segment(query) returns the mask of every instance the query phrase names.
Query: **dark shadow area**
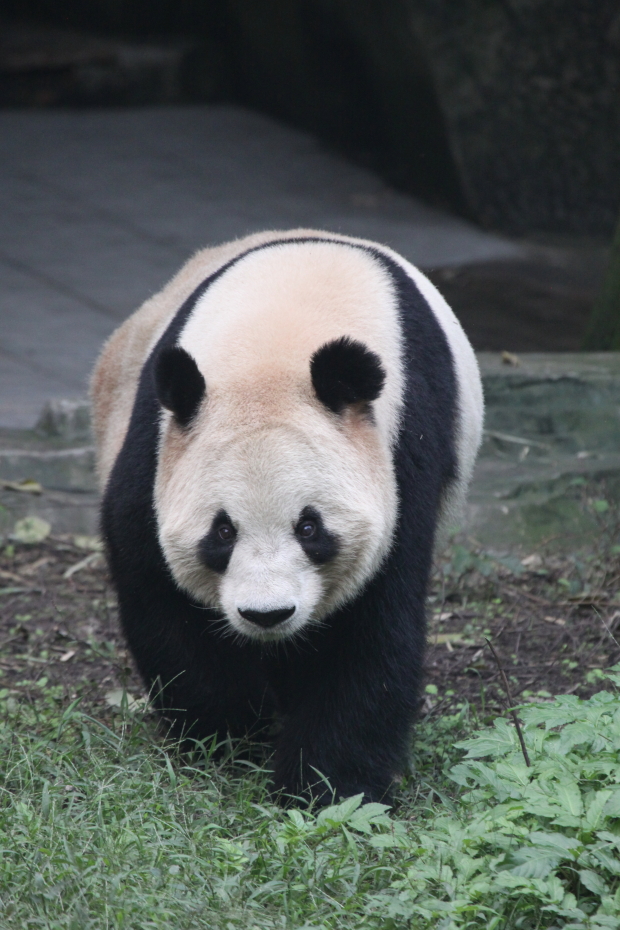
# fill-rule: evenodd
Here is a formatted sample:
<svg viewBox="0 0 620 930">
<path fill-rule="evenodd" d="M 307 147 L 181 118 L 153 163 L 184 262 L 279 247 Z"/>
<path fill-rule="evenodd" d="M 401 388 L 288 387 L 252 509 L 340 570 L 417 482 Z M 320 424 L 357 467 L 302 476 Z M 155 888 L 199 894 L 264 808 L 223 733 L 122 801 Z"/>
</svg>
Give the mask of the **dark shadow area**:
<svg viewBox="0 0 620 930">
<path fill-rule="evenodd" d="M 348 16 L 328 0 L 302 0 L 293 4 L 276 0 L 263 4 L 229 2 L 87 3 L 71 0 L 60 7 L 45 0 L 29 0 L 25 3 L 6 2 L 0 27 L 0 106 L 77 106 L 191 102 L 235 102 L 255 108 L 316 134 L 324 143 L 385 177 L 390 183 L 437 205 L 467 214 L 435 90 L 422 50 L 400 12 L 386 7 L 381 17 L 385 30 L 376 49 L 368 47 L 369 12 L 361 9 Z"/>
<path fill-rule="evenodd" d="M 364 5 L 350 11 L 326 0 L 302 0 L 286 9 L 284 4 L 271 4 L 272 15 L 266 15 L 263 5 L 245 3 L 224 5 L 220 21 L 220 34 L 228 51 L 236 99 L 313 132 L 326 142 L 358 162 L 379 172 L 392 184 L 436 204 L 467 214 L 445 129 L 441 110 L 422 50 L 397 7 L 384 6 L 375 35 L 377 45 L 369 47 L 368 37 L 375 14 Z M 283 32 L 278 36 L 275 19 Z"/>
<path fill-rule="evenodd" d="M 465 266 L 426 271 L 428 275 L 456 313 L 475 349 L 479 351 L 548 352 L 580 351 L 594 300 L 602 282 L 606 263 L 606 249 L 582 247 L 578 249 L 555 250 L 552 256 L 533 253 L 529 260 L 483 262 Z"/>
</svg>

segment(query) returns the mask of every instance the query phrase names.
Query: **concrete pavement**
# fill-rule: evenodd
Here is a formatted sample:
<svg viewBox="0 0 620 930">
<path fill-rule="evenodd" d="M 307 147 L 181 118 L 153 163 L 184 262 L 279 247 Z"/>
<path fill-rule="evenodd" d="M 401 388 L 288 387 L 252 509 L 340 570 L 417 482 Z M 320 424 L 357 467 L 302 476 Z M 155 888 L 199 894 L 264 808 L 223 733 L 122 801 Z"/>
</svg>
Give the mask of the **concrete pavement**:
<svg viewBox="0 0 620 930">
<path fill-rule="evenodd" d="M 237 108 L 203 106 L 112 110 L 2 111 L 0 119 L 0 427 L 31 427 L 48 397 L 83 397 L 89 372 L 101 344 L 114 327 L 166 281 L 195 249 L 265 228 L 288 228 L 305 225 L 366 237 L 389 244 L 423 269 L 521 256 L 520 247 L 387 188 L 378 177 L 324 150 L 312 137 L 280 125 L 263 116 Z"/>
</svg>

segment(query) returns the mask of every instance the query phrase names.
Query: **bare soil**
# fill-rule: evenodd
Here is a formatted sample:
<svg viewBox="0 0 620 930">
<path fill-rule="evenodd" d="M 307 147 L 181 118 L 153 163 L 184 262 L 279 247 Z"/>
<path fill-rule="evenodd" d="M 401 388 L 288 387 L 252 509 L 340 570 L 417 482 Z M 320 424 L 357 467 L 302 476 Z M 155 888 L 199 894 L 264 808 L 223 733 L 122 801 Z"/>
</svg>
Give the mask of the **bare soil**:
<svg viewBox="0 0 620 930">
<path fill-rule="evenodd" d="M 475 555 L 470 561 L 478 562 L 479 568 L 468 569 L 460 578 L 437 576 L 428 638 L 427 673 L 431 693 L 426 695 L 425 710 L 435 712 L 468 701 L 486 716 L 494 716 L 512 704 L 549 700 L 553 695 L 570 693 L 585 698 L 607 686 L 603 671 L 620 661 L 620 562 L 617 555 L 592 553 L 566 556 L 533 554 L 509 568 Z"/>
<path fill-rule="evenodd" d="M 427 675 L 423 713 L 444 713 L 466 701 L 472 703 L 484 717 L 504 712 L 507 700 L 500 670 L 486 640 L 494 645 L 515 702 L 548 700 L 551 695 L 566 692 L 586 697 L 605 686 L 602 670 L 620 661 L 620 558 L 610 556 L 605 566 L 593 553 L 588 561 L 535 554 L 515 571 L 474 556 L 473 568 L 436 576 L 431 602 Z M 58 688 L 58 697 L 68 702 L 79 697 L 91 708 L 107 709 L 122 686 L 136 698 L 143 692 L 118 628 L 116 601 L 102 555 L 80 549 L 70 538 L 52 538 L 39 545 L 8 545 L 0 555 L 0 688 L 20 699 L 36 702 L 42 688 Z"/>
<path fill-rule="evenodd" d="M 116 599 L 111 587 L 102 554 L 77 547 L 70 538 L 47 539 L 42 545 L 6 545 L 0 559 L 0 687 L 34 701 L 42 688 L 62 687 L 62 698 L 69 702 L 80 696 L 89 706 L 107 706 L 106 695 L 124 686 L 136 695 L 142 689 L 118 628 Z M 85 560 L 89 561 L 67 578 L 66 573 Z"/>
</svg>

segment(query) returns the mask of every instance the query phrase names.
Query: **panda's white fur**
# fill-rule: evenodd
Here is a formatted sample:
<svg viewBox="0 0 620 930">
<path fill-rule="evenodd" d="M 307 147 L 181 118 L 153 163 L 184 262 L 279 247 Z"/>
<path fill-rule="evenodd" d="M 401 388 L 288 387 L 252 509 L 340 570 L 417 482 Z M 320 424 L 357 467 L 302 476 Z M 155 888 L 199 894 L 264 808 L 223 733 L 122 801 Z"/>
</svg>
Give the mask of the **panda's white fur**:
<svg viewBox="0 0 620 930">
<path fill-rule="evenodd" d="M 187 294 L 215 268 L 258 243 L 286 239 L 284 244 L 250 253 L 226 272 L 199 298 L 177 341 L 194 359 L 206 383 L 206 399 L 190 432 L 181 431 L 169 411 L 162 410 L 155 494 L 159 542 L 177 584 L 198 602 L 222 611 L 234 632 L 259 639 L 285 638 L 318 621 L 355 595 L 378 569 L 389 550 L 398 513 L 398 499 L 392 455 L 398 432 L 403 390 L 402 338 L 394 289 L 388 273 L 364 251 L 327 241 L 295 243 L 295 238 L 327 235 L 304 230 L 249 237 L 222 249 L 201 251 L 163 292 L 127 322 L 104 353 L 94 377 L 95 423 L 103 484 L 122 441 L 137 373 L 158 337 Z M 436 289 L 419 271 L 389 249 L 380 248 L 410 275 L 436 315 L 451 347 L 459 383 L 458 478 L 447 491 L 440 530 L 457 521 L 481 436 L 482 396 L 476 359 L 458 321 Z M 374 404 L 374 423 L 355 409 L 340 417 L 327 413 L 314 394 L 308 374 L 309 359 L 318 348 L 344 334 L 360 342 L 381 358 L 386 374 L 385 388 Z M 319 509 L 328 529 L 347 541 L 333 565 L 320 569 L 307 560 L 292 532 L 299 513 L 309 502 Z M 230 514 L 239 536 L 226 572 L 222 575 L 207 569 L 197 556 L 199 542 L 221 508 Z M 133 348 L 139 336 L 139 350 L 118 372 L 112 391 L 122 398 L 122 413 L 100 411 L 110 390 L 109 356 L 126 346 Z M 239 610 L 269 611 L 294 606 L 293 617 L 269 630 L 243 619 Z M 329 234 L 329 239 L 355 244 L 359 241 Z"/>
</svg>

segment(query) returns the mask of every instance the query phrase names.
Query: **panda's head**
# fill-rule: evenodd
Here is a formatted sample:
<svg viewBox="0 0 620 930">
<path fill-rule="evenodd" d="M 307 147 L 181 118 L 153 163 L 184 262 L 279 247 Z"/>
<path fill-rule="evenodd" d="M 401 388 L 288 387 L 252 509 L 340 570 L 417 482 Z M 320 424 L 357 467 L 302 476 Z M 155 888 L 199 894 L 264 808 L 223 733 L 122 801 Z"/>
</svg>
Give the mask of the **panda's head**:
<svg viewBox="0 0 620 930">
<path fill-rule="evenodd" d="M 386 367 L 382 358 L 357 338 L 339 335 L 312 348 L 322 330 L 318 325 L 305 348 L 294 338 L 295 350 L 279 358 L 265 358 L 259 332 L 244 348 L 225 325 L 224 336 L 203 306 L 175 345 L 160 350 L 155 362 L 155 388 L 162 410 L 155 490 L 155 505 L 160 545 L 176 583 L 198 603 L 221 611 L 231 632 L 262 641 L 292 637 L 312 624 L 320 623 L 336 608 L 355 596 L 375 573 L 389 550 L 396 518 L 397 500 L 391 450 L 381 419 L 380 400 L 386 389 Z M 200 351 L 207 327 L 209 350 Z M 265 315 L 261 315 L 261 332 L 264 337 Z"/>
</svg>

